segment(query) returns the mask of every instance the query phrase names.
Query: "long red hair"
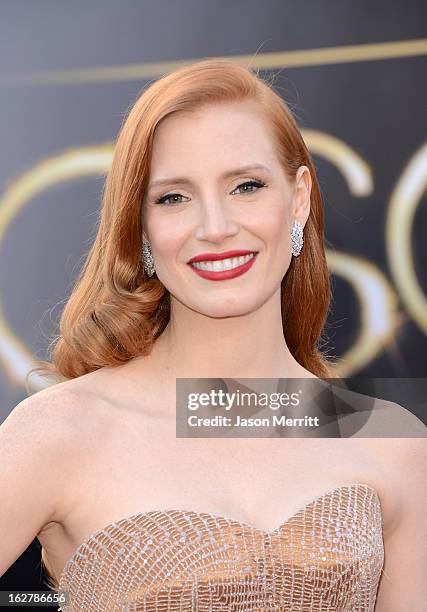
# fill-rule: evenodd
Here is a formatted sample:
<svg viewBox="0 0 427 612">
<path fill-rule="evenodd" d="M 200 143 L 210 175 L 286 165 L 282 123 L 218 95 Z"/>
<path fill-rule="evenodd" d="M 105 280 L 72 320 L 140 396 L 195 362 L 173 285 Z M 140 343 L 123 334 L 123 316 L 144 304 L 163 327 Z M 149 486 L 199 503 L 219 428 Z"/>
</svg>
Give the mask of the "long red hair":
<svg viewBox="0 0 427 612">
<path fill-rule="evenodd" d="M 261 79 L 258 74 L 232 60 L 214 58 L 196 62 L 171 72 L 150 85 L 133 105 L 120 131 L 105 186 L 98 231 L 73 290 L 62 312 L 59 331 L 50 344 L 51 361 L 37 361 L 38 365 L 28 373 L 38 372 L 64 379 L 71 379 L 105 366 L 118 365 L 138 356 L 149 354 L 153 344 L 168 323 L 170 314 L 169 292 L 157 278 L 146 278 L 141 258 L 143 226 L 141 207 L 147 185 L 154 133 L 159 123 L 172 113 L 194 109 L 206 104 L 252 100 L 270 123 L 281 164 L 291 181 L 302 164 L 308 167 L 312 177 L 311 209 L 304 231 L 304 246 L 298 258 L 293 257 L 289 268 L 282 281 L 282 318 L 284 334 L 289 349 L 298 363 L 319 377 L 336 377 L 331 363 L 320 349 L 321 338 L 331 299 L 330 277 L 325 257 L 323 203 L 314 165 L 296 122 L 286 103 L 274 90 L 271 84 Z"/>
</svg>

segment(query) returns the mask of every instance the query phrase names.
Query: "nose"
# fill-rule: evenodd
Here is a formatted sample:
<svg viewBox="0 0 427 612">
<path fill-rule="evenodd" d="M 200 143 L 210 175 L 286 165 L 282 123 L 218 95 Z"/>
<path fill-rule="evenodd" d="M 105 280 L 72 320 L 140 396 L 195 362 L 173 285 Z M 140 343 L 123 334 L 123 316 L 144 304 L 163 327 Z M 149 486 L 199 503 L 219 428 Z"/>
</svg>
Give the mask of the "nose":
<svg viewBox="0 0 427 612">
<path fill-rule="evenodd" d="M 199 240 L 203 240 L 215 243 L 219 243 L 237 234 L 239 230 L 239 226 L 237 222 L 231 218 L 230 214 L 226 207 L 227 205 L 216 198 L 210 198 L 209 201 L 203 202 L 200 207 L 200 216 L 195 233 L 195 237 Z"/>
</svg>

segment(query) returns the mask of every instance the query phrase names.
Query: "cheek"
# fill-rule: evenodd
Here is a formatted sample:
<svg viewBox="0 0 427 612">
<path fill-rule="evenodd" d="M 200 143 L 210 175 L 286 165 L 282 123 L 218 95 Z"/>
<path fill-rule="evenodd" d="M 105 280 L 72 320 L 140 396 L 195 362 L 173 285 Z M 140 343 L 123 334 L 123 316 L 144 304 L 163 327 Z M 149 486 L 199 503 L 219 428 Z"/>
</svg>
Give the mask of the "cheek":
<svg viewBox="0 0 427 612">
<path fill-rule="evenodd" d="M 158 261 L 159 265 L 168 265 L 168 261 L 176 260 L 183 245 L 183 233 L 177 222 L 171 219 L 152 219 L 148 226 L 149 235 L 152 236 L 151 245 L 154 258 Z"/>
<path fill-rule="evenodd" d="M 260 217 L 258 225 L 253 228 L 254 233 L 261 239 L 264 244 L 265 254 L 264 262 L 268 267 L 270 273 L 268 276 L 269 280 L 274 281 L 277 273 L 282 277 L 288 268 L 291 258 L 291 241 L 289 220 L 287 214 L 287 210 L 282 206 L 273 206 L 266 208 L 264 216 Z"/>
<path fill-rule="evenodd" d="M 264 208 L 263 213 L 253 220 L 253 231 L 262 238 L 266 245 L 274 248 L 274 245 L 278 243 L 284 243 L 290 240 L 290 230 L 285 207 L 272 205 Z"/>
</svg>

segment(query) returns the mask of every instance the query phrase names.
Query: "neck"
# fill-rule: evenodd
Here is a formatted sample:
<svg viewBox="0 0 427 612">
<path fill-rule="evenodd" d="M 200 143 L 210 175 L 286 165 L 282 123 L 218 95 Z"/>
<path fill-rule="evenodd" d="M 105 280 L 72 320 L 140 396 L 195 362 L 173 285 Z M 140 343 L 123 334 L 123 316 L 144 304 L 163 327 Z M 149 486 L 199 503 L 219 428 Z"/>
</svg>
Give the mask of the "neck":
<svg viewBox="0 0 427 612">
<path fill-rule="evenodd" d="M 256 310 L 244 315 L 224 318 L 215 318 L 203 315 L 188 308 L 171 297 L 171 317 L 168 325 L 153 347 L 153 356 L 159 358 L 163 368 L 172 373 L 174 377 L 201 378 L 219 377 L 226 378 L 249 378 L 300 377 L 313 376 L 296 361 L 288 349 L 283 331 L 279 290 L 271 299 Z"/>
</svg>

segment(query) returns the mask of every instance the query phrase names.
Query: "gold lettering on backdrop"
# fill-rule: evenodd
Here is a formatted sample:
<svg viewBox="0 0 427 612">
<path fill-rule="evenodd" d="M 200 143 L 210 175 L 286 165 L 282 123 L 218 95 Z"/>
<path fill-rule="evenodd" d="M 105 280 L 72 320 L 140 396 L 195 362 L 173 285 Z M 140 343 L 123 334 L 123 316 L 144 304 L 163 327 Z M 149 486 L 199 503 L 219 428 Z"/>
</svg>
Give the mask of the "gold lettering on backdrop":
<svg viewBox="0 0 427 612">
<path fill-rule="evenodd" d="M 61 154 L 47 158 L 10 183 L 0 200 L 0 249 L 9 226 L 22 209 L 30 203 L 31 199 L 50 187 L 86 176 L 103 175 L 107 173 L 112 160 L 114 145 L 103 145 L 68 150 Z M 33 355 L 8 325 L 0 296 L 0 361 L 8 379 L 13 384 L 24 386 L 25 375 L 32 366 Z M 41 378 L 34 377 L 31 384 L 36 388 L 42 388 L 45 384 Z"/>
<path fill-rule="evenodd" d="M 360 313 L 359 326 L 356 339 L 352 345 L 341 357 L 335 368 L 340 376 L 350 376 L 361 369 L 377 356 L 393 338 L 396 330 L 400 325 L 400 317 L 397 312 L 398 297 L 378 267 L 361 257 L 327 250 L 327 260 L 329 269 L 336 275 L 347 281 L 351 286 L 357 298 Z"/>
<path fill-rule="evenodd" d="M 372 175 L 372 170 L 368 163 L 352 148 L 341 140 L 334 136 L 315 130 L 310 130 L 306 129 L 301 131 L 305 142 L 311 154 L 316 154 L 328 161 L 338 169 L 345 180 L 352 195 L 359 197 L 370 195 L 374 189 L 374 185 Z"/>
<path fill-rule="evenodd" d="M 326 253 L 328 266 L 332 273 L 341 277 L 350 284 L 357 297 L 360 309 L 360 326 L 355 342 L 341 357 L 335 368 L 340 376 L 350 376 L 365 366 L 384 349 L 386 345 L 393 337 L 396 329 L 400 324 L 400 318 L 397 313 L 398 298 L 384 275 L 377 266 L 362 257 L 346 254 L 335 250 L 327 249 Z M 373 192 L 372 170 L 365 160 L 347 144 L 332 136 L 315 130 L 303 130 L 303 137 L 311 153 L 319 155 L 334 165 L 343 176 L 352 195 L 359 197 L 369 195 Z"/>
<path fill-rule="evenodd" d="M 398 181 L 390 199 L 385 229 L 387 254 L 391 271 L 393 278 L 408 311 L 414 320 L 424 332 L 427 332 L 427 300 L 424 292 L 418 283 L 412 252 L 412 239 L 411 232 L 417 208 L 427 187 L 427 142 L 410 158 Z"/>
</svg>

